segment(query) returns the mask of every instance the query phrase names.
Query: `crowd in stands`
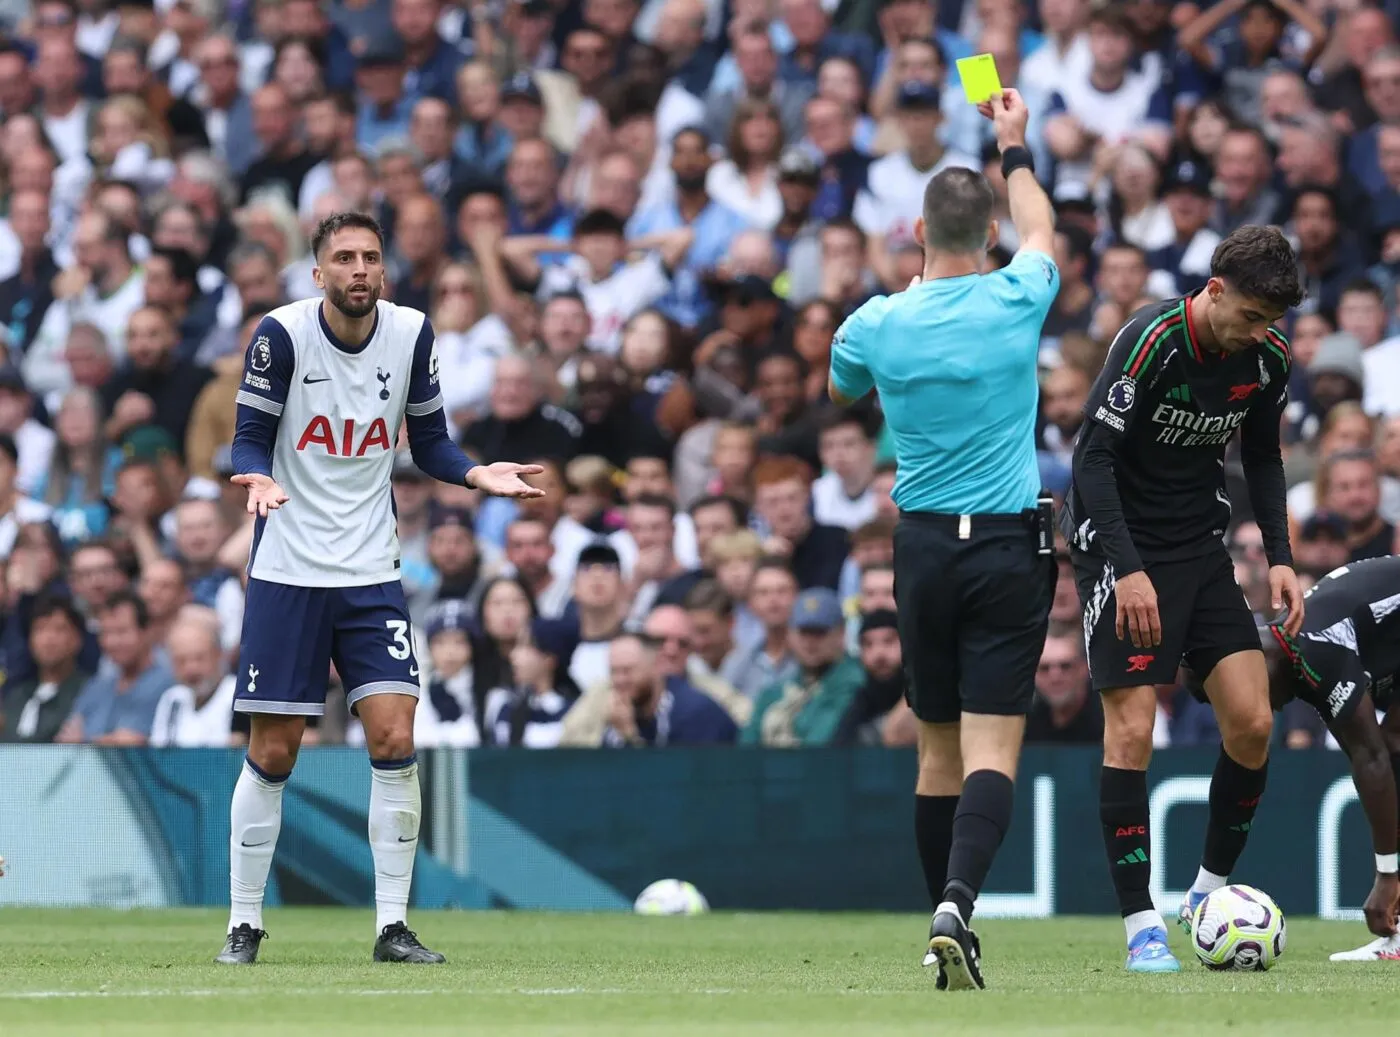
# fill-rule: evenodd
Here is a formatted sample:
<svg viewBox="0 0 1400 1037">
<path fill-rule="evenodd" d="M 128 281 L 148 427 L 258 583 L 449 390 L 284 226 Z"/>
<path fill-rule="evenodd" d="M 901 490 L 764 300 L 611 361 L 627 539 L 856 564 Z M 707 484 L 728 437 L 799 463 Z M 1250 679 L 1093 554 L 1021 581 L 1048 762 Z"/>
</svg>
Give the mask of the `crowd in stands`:
<svg viewBox="0 0 1400 1037">
<path fill-rule="evenodd" d="M 894 462 L 876 400 L 838 411 L 824 393 L 832 334 L 863 300 L 902 288 L 923 266 L 913 227 L 930 176 L 953 165 L 983 169 L 1001 198 L 996 267 L 1017 247 L 990 127 L 964 99 L 955 59 L 985 51 L 1031 106 L 1030 145 L 1058 213 L 1059 295 L 1043 330 L 1040 445 L 1044 485 L 1062 497 L 1084 398 L 1117 328 L 1137 306 L 1201 288 L 1219 238 L 1247 221 L 1280 224 L 1293 240 L 1309 298 L 1287 321 L 1295 365 L 1284 432 L 1295 556 L 1309 581 L 1348 560 L 1395 551 L 1400 496 L 1400 6 L 1336 0 L 789 0 L 0 0 L 0 654 L 0 740 L 214 747 L 246 738 L 246 717 L 230 713 L 251 525 L 230 467 L 236 391 L 253 327 L 278 304 L 314 295 L 308 237 L 317 220 L 338 209 L 373 213 L 387 230 L 388 298 L 431 315 L 451 433 L 477 459 L 543 463 L 545 498 L 518 504 L 427 481 L 402 448 L 392 482 L 423 683 L 417 735 L 420 746 L 911 745 L 893 593 Z M 1029 740 L 1094 744 L 1103 721 L 1087 680 L 1075 583 L 1064 554 Z M 1234 461 L 1226 468 L 1237 521 L 1228 536 L 1241 584 L 1263 615 L 1267 566 Z M 1161 688 L 1157 744 L 1190 746 L 1218 739 L 1211 712 L 1178 687 Z M 362 737 L 332 673 L 326 711 L 308 741 L 353 743 Z M 1286 713 L 1277 738 L 1295 749 L 1329 743 L 1307 711 Z"/>
</svg>

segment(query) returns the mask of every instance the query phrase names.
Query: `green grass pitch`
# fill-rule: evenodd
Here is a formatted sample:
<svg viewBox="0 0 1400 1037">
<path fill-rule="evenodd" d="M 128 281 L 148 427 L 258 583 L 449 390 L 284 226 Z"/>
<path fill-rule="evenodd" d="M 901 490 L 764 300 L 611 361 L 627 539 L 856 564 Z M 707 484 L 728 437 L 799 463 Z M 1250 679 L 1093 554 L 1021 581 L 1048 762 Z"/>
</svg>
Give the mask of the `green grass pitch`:
<svg viewBox="0 0 1400 1037">
<path fill-rule="evenodd" d="M 1365 942 L 1363 926 L 1298 919 L 1290 922 L 1289 947 L 1280 965 L 1267 974 L 1216 974 L 1197 966 L 1179 932 L 1171 940 L 1185 967 L 1177 976 L 1130 976 L 1122 971 L 1121 926 L 1113 919 L 1068 918 L 1036 922 L 990 921 L 981 924 L 989 991 L 951 995 L 934 991 L 933 972 L 920 968 L 927 918 L 889 915 L 716 914 L 695 918 L 419 912 L 409 919 L 427 944 L 449 955 L 440 968 L 371 964 L 372 913 L 366 910 L 286 909 L 269 912 L 261 962 L 249 970 L 214 967 L 226 915 L 212 910 L 129 912 L 0 909 L 0 1035 L 102 1034 L 155 1037 L 277 1034 L 416 1037 L 420 1034 L 785 1035 L 1066 1035 L 1361 1035 L 1395 1033 L 1400 963 L 1331 964 L 1326 955 Z"/>
</svg>

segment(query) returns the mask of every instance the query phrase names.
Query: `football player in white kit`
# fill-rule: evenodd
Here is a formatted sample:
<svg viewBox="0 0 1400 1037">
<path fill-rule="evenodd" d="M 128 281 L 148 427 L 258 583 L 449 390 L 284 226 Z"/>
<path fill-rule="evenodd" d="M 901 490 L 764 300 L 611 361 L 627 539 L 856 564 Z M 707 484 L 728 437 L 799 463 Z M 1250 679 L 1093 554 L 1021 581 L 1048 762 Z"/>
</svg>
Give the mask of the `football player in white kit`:
<svg viewBox="0 0 1400 1037">
<path fill-rule="evenodd" d="M 372 769 L 368 831 L 375 871 L 376 961 L 441 963 L 443 956 L 424 947 L 405 922 L 419 829 L 420 795 L 412 734 L 420 680 L 400 577 L 400 557 L 390 479 L 399 428 L 405 422 L 415 464 L 433 478 L 504 497 L 541 497 L 520 476 L 541 473 L 540 467 L 503 462 L 474 466 L 447 435 L 432 327 L 422 312 L 380 301 L 384 280 L 383 235 L 375 219 L 339 212 L 322 221 L 313 235 L 314 279 L 325 295 L 272 310 L 257 327 L 237 399 L 233 482 L 247 488 L 249 513 L 256 515 L 234 709 L 252 715 L 248 754 L 232 796 L 230 846 L 231 910 L 227 942 L 218 963 L 255 963 L 262 938 L 263 897 L 280 828 L 282 793 L 296 759 L 307 717 L 322 715 L 332 660 L 365 731 Z"/>
</svg>

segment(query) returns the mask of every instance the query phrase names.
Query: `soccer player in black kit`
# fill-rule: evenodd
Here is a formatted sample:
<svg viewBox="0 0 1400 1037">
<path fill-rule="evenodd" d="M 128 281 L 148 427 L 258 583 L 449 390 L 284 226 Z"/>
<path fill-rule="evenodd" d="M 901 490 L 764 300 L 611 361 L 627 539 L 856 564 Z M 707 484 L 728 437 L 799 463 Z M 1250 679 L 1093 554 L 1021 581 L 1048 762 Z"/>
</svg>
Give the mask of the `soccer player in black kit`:
<svg viewBox="0 0 1400 1037">
<path fill-rule="evenodd" d="M 1233 563 L 1223 540 L 1232 513 L 1222 470 L 1227 445 L 1237 433 L 1255 519 L 1263 532 L 1274 609 L 1289 606 L 1286 634 L 1295 636 L 1303 618 L 1302 596 L 1291 563 L 1279 434 L 1291 364 L 1288 341 L 1273 324 L 1303 299 L 1292 249 L 1278 229 L 1245 225 L 1216 247 L 1207 286 L 1191 296 L 1167 301 L 1137 311 L 1117 335 L 1085 407 L 1085 421 L 1073 453 L 1073 481 L 1062 518 L 1083 603 L 1086 650 L 1093 686 L 1102 693 L 1105 724 L 1100 810 L 1108 861 L 1126 928 L 1129 972 L 1177 972 L 1179 964 L 1167 946 L 1165 925 L 1150 896 L 1148 769 L 1157 704 L 1155 685 L 1174 683 L 1183 658 L 1200 677 L 1221 729 L 1223 746 L 1213 774 L 1202 867 L 1179 913 L 1186 917 L 1208 892 L 1223 885 L 1243 848 L 1265 781 L 1272 720 L 1265 663 L 1252 613 L 1234 577 Z"/>
<path fill-rule="evenodd" d="M 1277 622 L 1260 630 L 1268 669 L 1271 701 L 1276 710 L 1296 698 L 1313 705 L 1350 759 L 1354 783 L 1371 828 L 1375 861 L 1375 880 L 1363 910 L 1368 927 L 1377 938 L 1362 948 L 1332 955 L 1332 961 L 1400 960 L 1400 936 L 1396 933 L 1400 898 L 1400 881 L 1397 877 L 1397 828 L 1400 824 L 1397 788 L 1400 776 L 1400 695 L 1395 686 L 1400 673 L 1400 557 L 1390 556 L 1348 564 L 1329 574 L 1305 594 L 1306 614 L 1300 633 L 1292 636 Z M 1384 722 L 1377 722 L 1377 709 L 1385 712 Z"/>
</svg>

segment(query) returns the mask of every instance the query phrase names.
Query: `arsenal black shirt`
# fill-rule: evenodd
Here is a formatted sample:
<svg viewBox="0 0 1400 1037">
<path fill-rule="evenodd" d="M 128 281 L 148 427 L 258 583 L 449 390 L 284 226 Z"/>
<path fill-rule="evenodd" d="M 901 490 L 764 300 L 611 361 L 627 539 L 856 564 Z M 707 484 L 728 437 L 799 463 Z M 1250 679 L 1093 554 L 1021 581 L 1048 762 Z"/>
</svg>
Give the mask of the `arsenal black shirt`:
<svg viewBox="0 0 1400 1037">
<path fill-rule="evenodd" d="M 1241 454 L 1252 501 L 1270 564 L 1290 564 L 1279 435 L 1292 359 L 1286 337 L 1270 326 L 1263 344 L 1230 354 L 1208 350 L 1199 343 L 1187 298 L 1178 298 L 1140 309 L 1118 333 L 1086 403 L 1084 424 L 1074 448 L 1073 477 L 1061 525 L 1074 550 L 1108 559 L 1119 577 L 1141 569 L 1148 563 L 1197 557 L 1219 549 L 1232 515 L 1223 472 L 1226 447 L 1237 434 L 1241 437 Z"/>
</svg>

